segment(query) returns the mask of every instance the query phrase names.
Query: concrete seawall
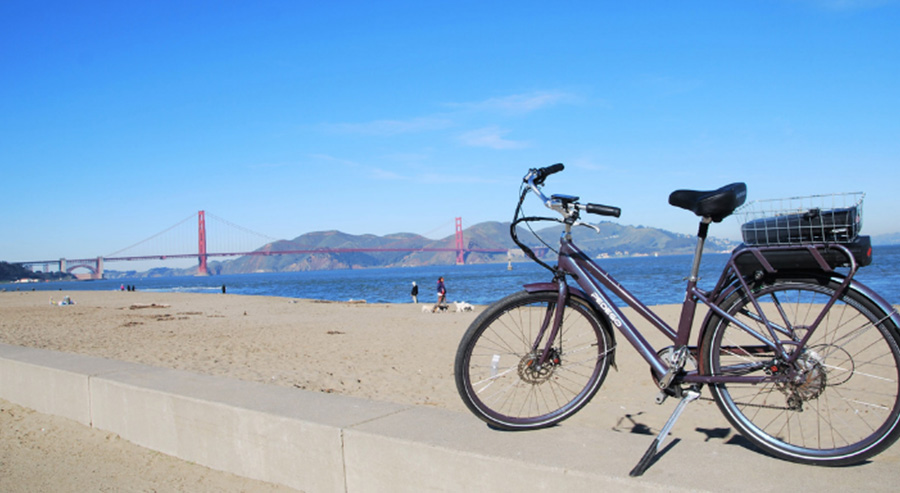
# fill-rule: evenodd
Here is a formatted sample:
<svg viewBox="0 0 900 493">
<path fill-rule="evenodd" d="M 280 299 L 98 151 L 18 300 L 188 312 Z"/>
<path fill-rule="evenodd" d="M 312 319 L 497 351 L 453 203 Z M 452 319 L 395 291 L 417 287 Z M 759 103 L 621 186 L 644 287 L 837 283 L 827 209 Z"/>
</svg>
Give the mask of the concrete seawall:
<svg viewBox="0 0 900 493">
<path fill-rule="evenodd" d="M 780 491 L 787 486 L 796 491 L 833 491 L 866 485 L 868 491 L 893 491 L 900 480 L 900 457 L 896 446 L 870 463 L 855 467 L 833 469 L 799 465 L 773 459 L 735 443 L 678 439 L 677 425 L 668 450 L 642 478 L 628 478 L 628 473 L 650 443 L 651 437 L 564 425 L 541 431 L 514 433 L 494 432 L 470 415 L 422 406 L 410 406 L 299 390 L 104 359 L 0 344 L 0 397 L 42 413 L 61 416 L 118 435 L 135 444 L 208 467 L 309 492 L 452 491 L 596 491 L 613 486 L 617 491 Z"/>
</svg>

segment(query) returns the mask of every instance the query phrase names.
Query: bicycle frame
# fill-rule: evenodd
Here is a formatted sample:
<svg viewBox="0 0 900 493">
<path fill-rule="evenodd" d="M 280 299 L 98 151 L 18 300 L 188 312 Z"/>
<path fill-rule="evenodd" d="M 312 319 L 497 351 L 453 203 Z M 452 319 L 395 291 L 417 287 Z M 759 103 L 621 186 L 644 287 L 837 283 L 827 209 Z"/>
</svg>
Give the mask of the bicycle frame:
<svg viewBox="0 0 900 493">
<path fill-rule="evenodd" d="M 604 291 L 603 286 L 673 342 L 676 348 L 697 348 L 688 345 L 698 302 L 706 305 L 712 312 L 738 326 L 760 341 L 762 347 L 773 352 L 781 361 L 792 363 L 802 351 L 788 352 L 776 333 L 790 334 L 789 328 L 779 327 L 766 318 L 756 299 L 751 295 L 752 302 L 757 312 L 756 317 L 770 331 L 767 338 L 717 306 L 716 301 L 722 299 L 722 293 L 730 286 L 751 293 L 750 287 L 737 269 L 736 260 L 740 255 L 754 255 L 761 259 L 766 270 L 776 272 L 764 259 L 761 253 L 769 247 L 753 248 L 733 253 L 713 291 L 707 292 L 697 287 L 699 266 L 705 237 L 700 235 L 695 253 L 691 276 L 688 282 L 677 329 L 674 329 L 593 261 L 572 242 L 570 231 L 572 227 L 568 224 L 560 242 L 556 281 L 552 283 L 539 283 L 526 286 L 527 291 L 549 290 L 553 285 L 558 291 L 558 300 L 550 333 L 546 343 L 549 348 L 557 333 L 570 288 L 560 272 L 572 276 L 584 295 L 631 344 L 660 377 L 670 371 L 669 365 Z M 691 384 L 737 383 L 757 383 L 786 380 L 788 376 L 705 376 L 694 370 L 685 373 L 679 382 Z M 851 269 L 840 288 L 823 307 L 821 312 L 802 340 L 797 343 L 799 348 L 804 346 L 836 300 L 848 289 L 857 267 L 850 252 L 838 245 L 850 259 Z M 826 269 L 831 270 L 814 247 L 809 251 Z M 534 345 L 537 346 L 550 322 L 549 313 Z M 541 363 L 542 365 L 550 353 L 545 349 Z M 730 281 L 735 277 L 738 283 Z"/>
<path fill-rule="evenodd" d="M 557 194 L 546 197 L 540 189 L 547 177 L 564 169 L 562 163 L 529 170 L 524 178 L 509 235 L 528 257 L 553 273 L 552 281 L 532 284 L 492 305 L 472 323 L 460 342 L 454 365 L 457 389 L 468 408 L 486 423 L 505 430 L 530 430 L 555 425 L 582 409 L 598 391 L 615 360 L 616 332 L 625 337 L 650 367 L 658 389 L 655 401 L 661 405 L 669 396 L 680 399 L 674 410 L 629 476 L 641 476 L 654 461 L 673 426 L 688 404 L 699 399 L 704 383 L 727 420 L 754 445 L 776 457 L 808 464 L 841 466 L 858 463 L 880 453 L 900 438 L 900 316 L 897 309 L 854 278 L 858 268 L 872 262 L 870 239 L 864 236 L 845 243 L 833 243 L 824 235 L 801 240 L 786 232 L 784 245 L 769 245 L 768 229 L 763 244 L 736 247 L 711 291 L 698 287 L 700 265 L 710 225 L 736 213 L 746 200 L 746 184 L 737 182 L 710 191 L 676 190 L 669 197 L 669 204 L 691 212 L 702 219 L 678 322 L 672 327 L 573 243 L 572 227 L 583 225 L 600 232 L 600 227 L 580 221 L 580 213 L 620 217 L 619 207 L 579 202 L 578 196 Z M 519 238 L 518 224 L 550 220 L 564 225 L 555 266 L 545 262 Z M 531 192 L 562 219 L 526 215 L 521 205 Z M 651 334 L 629 320 L 627 306 L 662 334 Z M 706 305 L 705 320 L 696 319 L 698 303 Z M 689 342 L 695 323 L 701 327 L 692 346 Z"/>
</svg>

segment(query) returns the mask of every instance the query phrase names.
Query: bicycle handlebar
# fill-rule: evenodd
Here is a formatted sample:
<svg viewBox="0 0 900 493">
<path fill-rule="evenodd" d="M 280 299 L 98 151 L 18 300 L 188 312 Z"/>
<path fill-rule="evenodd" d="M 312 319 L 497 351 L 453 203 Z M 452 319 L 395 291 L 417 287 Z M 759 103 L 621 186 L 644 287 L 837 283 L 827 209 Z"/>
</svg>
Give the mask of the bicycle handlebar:
<svg viewBox="0 0 900 493">
<path fill-rule="evenodd" d="M 585 211 L 589 213 L 599 215 L 616 217 L 616 218 L 620 217 L 621 209 L 617 207 L 615 207 L 597 204 L 585 204 Z"/>
<path fill-rule="evenodd" d="M 547 177 L 564 169 L 564 166 L 561 162 L 547 167 L 534 169 L 530 170 L 524 179 L 525 182 L 537 186 L 541 186 Z"/>
<path fill-rule="evenodd" d="M 564 165 L 561 162 L 547 167 L 532 169 L 526 175 L 523 180 L 534 193 L 539 196 L 544 204 L 549 208 L 568 216 L 567 207 L 567 203 L 571 203 L 576 208 L 592 214 L 605 216 L 620 217 L 621 209 L 616 207 L 598 204 L 581 204 L 577 202 L 577 197 L 573 197 L 571 201 L 563 201 L 556 197 L 551 198 L 547 198 L 539 188 L 543 183 L 547 177 L 564 169 Z"/>
</svg>

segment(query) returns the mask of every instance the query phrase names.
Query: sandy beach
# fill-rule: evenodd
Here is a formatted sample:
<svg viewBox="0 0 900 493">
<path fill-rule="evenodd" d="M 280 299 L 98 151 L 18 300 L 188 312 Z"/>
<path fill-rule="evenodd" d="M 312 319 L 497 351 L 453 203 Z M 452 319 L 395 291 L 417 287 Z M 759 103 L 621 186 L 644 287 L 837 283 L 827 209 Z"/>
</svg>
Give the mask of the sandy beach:
<svg viewBox="0 0 900 493">
<path fill-rule="evenodd" d="M 344 394 L 376 400 L 468 412 L 456 393 L 452 363 L 461 335 L 484 307 L 476 307 L 474 312 L 423 313 L 422 305 L 348 303 L 218 294 L 123 292 L 7 292 L 0 293 L 0 343 L 82 354 L 312 391 Z M 132 446 L 121 439 L 0 401 L 0 477 L 0 491 L 82 491 L 118 480 L 135 474 L 134 490 L 205 491 L 279 491 L 279 487 L 262 483 L 243 487 L 234 477 L 219 479 L 223 474 L 140 449 L 126 453 Z M 564 424 L 607 429 L 636 434 L 635 439 L 650 442 L 647 430 L 657 433 L 674 407 L 674 401 L 658 407 L 653 401 L 656 393 L 646 365 L 630 347 L 621 346 L 617 354 L 618 371 L 613 371 L 591 404 Z M 674 431 L 682 440 L 729 440 L 734 433 L 711 401 L 697 401 L 682 417 Z M 148 471 L 161 468 L 187 477 L 186 467 L 200 469 L 192 484 L 156 484 Z M 91 474 L 81 462 L 103 453 L 94 449 L 113 450 L 113 459 L 99 461 Z M 675 323 L 679 306 L 662 306 L 658 311 L 668 323 Z M 58 483 L 20 484 L 50 468 L 40 480 L 58 477 Z M 62 307 L 54 303 L 69 295 L 75 304 Z M 104 469 L 109 461 L 122 465 L 109 472 Z M 67 444 L 63 437 L 75 434 L 78 441 Z M 34 467 L 33 472 L 15 472 L 22 468 Z M 899 455 L 896 446 L 885 454 Z M 50 449 L 59 455 L 54 464 Z"/>
<path fill-rule="evenodd" d="M 313 391 L 342 394 L 397 403 L 434 406 L 468 413 L 457 393 L 453 375 L 453 361 L 461 336 L 484 307 L 479 305 L 471 312 L 428 313 L 421 312 L 424 305 L 347 303 L 267 297 L 212 294 L 83 291 L 79 292 L 0 292 L 0 343 L 82 354 Z M 644 407 L 656 395 L 646 365 L 628 346 L 617 352 L 618 372 L 613 371 L 590 406 L 570 420 L 586 426 L 613 427 L 625 414 L 645 412 Z M 669 323 L 675 323 L 678 306 L 658 307 Z M 51 297 L 55 303 L 67 295 L 77 304 L 66 306 L 50 305 Z M 642 377 L 635 381 L 633 369 Z"/>
</svg>

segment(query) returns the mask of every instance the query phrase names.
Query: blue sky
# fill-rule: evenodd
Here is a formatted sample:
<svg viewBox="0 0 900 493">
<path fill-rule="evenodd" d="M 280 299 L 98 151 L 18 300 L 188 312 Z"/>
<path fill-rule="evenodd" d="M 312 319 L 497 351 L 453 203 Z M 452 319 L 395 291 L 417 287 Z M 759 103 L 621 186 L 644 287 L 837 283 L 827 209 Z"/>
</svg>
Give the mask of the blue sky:
<svg viewBox="0 0 900 493">
<path fill-rule="evenodd" d="M 667 204 L 668 193 L 677 188 L 715 188 L 734 181 L 746 181 L 751 199 L 865 190 L 865 233 L 897 233 L 900 119 L 900 1 L 833 0 L 421 2 L 373 1 L 0 2 L 0 164 L 3 178 L 0 259 L 9 261 L 104 256 L 157 233 L 200 210 L 275 238 L 292 238 L 306 232 L 335 229 L 354 234 L 412 232 L 436 238 L 453 234 L 453 218 L 462 216 L 464 225 L 511 218 L 520 180 L 527 169 L 563 161 L 568 169 L 549 180 L 547 190 L 622 207 L 621 222 L 694 234 L 696 218 Z M 712 229 L 714 236 L 737 238 L 739 225 L 730 219 Z"/>
</svg>

